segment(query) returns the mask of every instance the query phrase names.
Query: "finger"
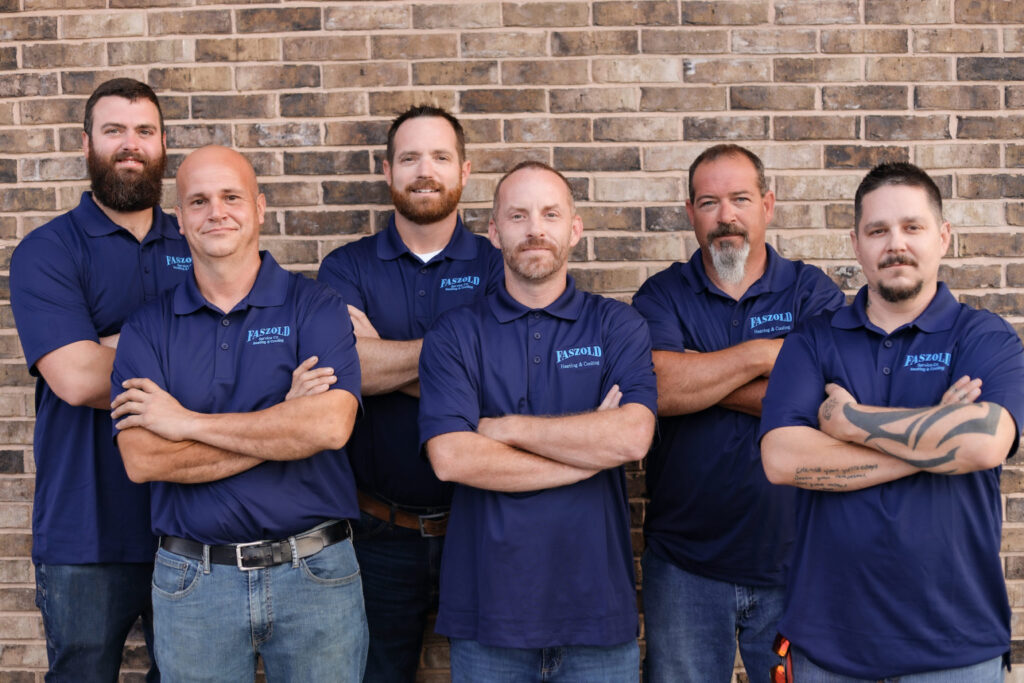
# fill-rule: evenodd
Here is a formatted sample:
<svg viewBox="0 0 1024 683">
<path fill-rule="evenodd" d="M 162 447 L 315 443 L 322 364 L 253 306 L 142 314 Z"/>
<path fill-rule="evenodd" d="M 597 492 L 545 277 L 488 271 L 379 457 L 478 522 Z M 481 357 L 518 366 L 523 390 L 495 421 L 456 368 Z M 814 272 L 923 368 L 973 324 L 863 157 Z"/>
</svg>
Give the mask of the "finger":
<svg viewBox="0 0 1024 683">
<path fill-rule="evenodd" d="M 309 370 L 304 373 L 298 378 L 299 382 L 306 382 L 325 377 L 334 376 L 333 368 L 326 367 L 328 368 L 318 368 L 314 370 Z"/>
<path fill-rule="evenodd" d="M 300 363 L 292 372 L 293 376 L 298 376 L 314 367 L 318 359 L 317 355 L 313 355 Z"/>
<path fill-rule="evenodd" d="M 146 392 L 152 392 L 160 389 L 157 384 L 150 379 L 142 377 L 143 378 L 130 378 L 122 382 L 122 388 L 127 389 L 139 389 Z"/>
</svg>

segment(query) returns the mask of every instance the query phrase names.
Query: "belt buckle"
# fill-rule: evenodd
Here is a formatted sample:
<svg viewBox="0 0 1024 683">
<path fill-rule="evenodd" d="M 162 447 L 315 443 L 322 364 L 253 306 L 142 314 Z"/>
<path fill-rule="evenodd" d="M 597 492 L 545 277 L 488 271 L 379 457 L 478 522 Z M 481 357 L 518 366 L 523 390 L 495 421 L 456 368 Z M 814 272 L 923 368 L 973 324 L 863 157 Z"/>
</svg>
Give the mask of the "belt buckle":
<svg viewBox="0 0 1024 683">
<path fill-rule="evenodd" d="M 443 536 L 445 533 L 437 534 L 430 533 L 425 529 L 424 522 L 446 519 L 450 513 L 448 512 L 438 512 L 440 513 L 435 513 L 417 516 L 419 527 L 421 537 L 430 538 Z"/>
<path fill-rule="evenodd" d="M 265 541 L 256 541 L 254 542 L 240 543 L 235 545 L 236 562 L 237 568 L 241 571 L 252 571 L 261 567 L 257 566 L 249 567 L 243 565 L 243 560 L 241 550 L 244 547 L 257 546 L 265 543 Z"/>
</svg>

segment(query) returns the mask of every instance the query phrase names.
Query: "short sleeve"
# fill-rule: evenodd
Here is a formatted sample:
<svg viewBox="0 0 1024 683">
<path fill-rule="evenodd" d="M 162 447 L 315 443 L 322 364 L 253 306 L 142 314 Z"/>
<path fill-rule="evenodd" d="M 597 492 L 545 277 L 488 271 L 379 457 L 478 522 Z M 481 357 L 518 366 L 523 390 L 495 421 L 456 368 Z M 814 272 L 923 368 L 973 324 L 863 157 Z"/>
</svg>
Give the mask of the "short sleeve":
<svg viewBox="0 0 1024 683">
<path fill-rule="evenodd" d="M 959 347 L 952 374 L 954 380 L 965 375 L 982 380 L 982 391 L 978 400 L 997 404 L 1008 411 L 1016 423 L 1015 440 L 1009 454 L 1014 453 L 1017 448 L 1021 429 L 1024 424 L 1024 349 L 1018 336 L 1007 323 L 993 314 L 982 312 L 987 320 L 975 326 L 972 335 Z"/>
<path fill-rule="evenodd" d="M 419 364 L 420 390 L 419 415 L 420 447 L 433 437 L 450 432 L 475 431 L 480 420 L 480 401 L 478 363 L 470 363 L 463 355 L 464 351 L 469 352 L 463 345 L 479 345 L 479 336 L 461 341 L 451 320 L 452 316 L 446 315 L 439 319 L 424 337 Z"/>
<path fill-rule="evenodd" d="M 122 385 L 125 380 L 133 378 L 146 378 L 151 380 L 164 390 L 168 390 L 168 383 L 164 371 L 158 346 L 160 331 L 146 324 L 147 319 L 152 321 L 155 317 L 146 314 L 153 310 L 160 311 L 153 305 L 148 305 L 128 318 L 122 327 L 115 356 L 111 378 L 111 401 L 123 391 Z M 112 434 L 116 437 L 119 430 L 114 425 Z"/>
<path fill-rule="evenodd" d="M 651 354 L 651 342 L 647 323 L 638 313 L 620 302 L 608 302 L 610 306 L 604 337 L 607 350 L 608 371 L 602 393 L 606 393 L 614 384 L 618 384 L 622 394 L 621 404 L 638 403 L 650 409 L 652 413 L 657 414 L 657 386 Z"/>
<path fill-rule="evenodd" d="M 836 311 L 844 305 L 845 297 L 837 285 L 822 271 L 818 268 L 813 266 L 805 266 L 810 281 L 804 287 L 804 295 L 798 318 L 798 323 L 826 311 Z"/>
<path fill-rule="evenodd" d="M 353 247 L 343 246 L 331 252 L 322 262 L 318 272 L 317 281 L 326 285 L 339 294 L 345 302 L 365 312 L 366 308 L 366 303 L 361 290 L 358 270 L 353 262 L 351 254 Z"/>
<path fill-rule="evenodd" d="M 633 306 L 646 321 L 649 331 L 650 342 L 654 349 L 681 352 L 686 351 L 683 333 L 683 323 L 669 293 L 662 284 L 660 276 L 656 275 L 646 281 L 633 298 Z"/>
<path fill-rule="evenodd" d="M 300 362 L 313 355 L 319 356 L 318 367 L 332 367 L 337 380 L 331 389 L 343 389 L 353 394 L 361 402 L 361 373 L 353 328 L 345 300 L 329 287 L 308 282 L 307 286 L 314 291 L 306 291 L 301 294 L 309 303 L 300 322 L 298 349 Z"/>
<path fill-rule="evenodd" d="M 825 397 L 824 378 L 810 331 L 805 328 L 796 331 L 786 337 L 771 374 L 765 396 L 762 403 L 762 413 L 758 439 L 773 429 L 790 426 L 818 427 L 817 410 Z"/>
</svg>

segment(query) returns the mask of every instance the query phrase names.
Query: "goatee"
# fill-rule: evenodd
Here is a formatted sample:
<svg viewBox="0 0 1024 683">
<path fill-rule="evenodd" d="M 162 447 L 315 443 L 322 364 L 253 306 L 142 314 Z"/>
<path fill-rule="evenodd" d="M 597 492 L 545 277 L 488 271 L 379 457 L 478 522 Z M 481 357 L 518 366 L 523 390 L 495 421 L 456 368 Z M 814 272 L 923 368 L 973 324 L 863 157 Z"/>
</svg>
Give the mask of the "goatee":
<svg viewBox="0 0 1024 683">
<path fill-rule="evenodd" d="M 709 249 L 715 271 L 719 279 L 728 284 L 740 284 L 745 274 L 745 269 L 750 250 L 748 232 L 732 224 L 720 224 L 708 237 Z M 718 244 L 717 239 L 729 236 L 739 236 L 744 240 L 739 247 L 734 247 L 730 244 Z"/>
</svg>

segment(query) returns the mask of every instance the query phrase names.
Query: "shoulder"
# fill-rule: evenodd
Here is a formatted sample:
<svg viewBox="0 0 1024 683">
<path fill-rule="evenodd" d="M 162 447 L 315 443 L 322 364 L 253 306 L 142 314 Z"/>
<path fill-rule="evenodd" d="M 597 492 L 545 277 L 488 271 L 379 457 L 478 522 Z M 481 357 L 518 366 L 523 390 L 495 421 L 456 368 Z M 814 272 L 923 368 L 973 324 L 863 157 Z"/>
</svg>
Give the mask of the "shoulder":
<svg viewBox="0 0 1024 683">
<path fill-rule="evenodd" d="M 987 310 L 975 308 L 967 304 L 959 303 L 960 308 L 957 318 L 957 325 L 960 329 L 960 333 L 965 340 L 972 340 L 993 336 L 1003 336 L 1019 343 L 1019 337 L 1013 327 L 999 315 Z"/>
<path fill-rule="evenodd" d="M 639 295 L 657 292 L 664 294 L 671 293 L 676 294 L 681 293 L 689 287 L 686 278 L 689 266 L 687 263 L 675 262 L 659 272 L 652 275 L 642 284 L 637 293 Z"/>
<path fill-rule="evenodd" d="M 320 267 L 322 273 L 325 269 L 344 270 L 358 270 L 367 265 L 369 257 L 376 258 L 376 244 L 382 233 L 366 236 L 354 241 L 341 245 L 330 252 L 323 260 Z"/>
</svg>

